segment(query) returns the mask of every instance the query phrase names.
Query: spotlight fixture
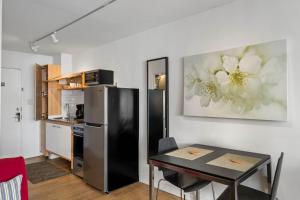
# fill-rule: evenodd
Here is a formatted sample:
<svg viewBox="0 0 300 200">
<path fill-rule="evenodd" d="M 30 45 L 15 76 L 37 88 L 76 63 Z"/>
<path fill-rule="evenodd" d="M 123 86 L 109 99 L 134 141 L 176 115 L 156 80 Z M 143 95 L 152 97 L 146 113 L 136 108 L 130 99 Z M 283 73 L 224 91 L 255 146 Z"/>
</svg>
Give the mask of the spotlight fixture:
<svg viewBox="0 0 300 200">
<path fill-rule="evenodd" d="M 56 36 L 56 32 L 53 32 L 51 35 L 52 42 L 54 43 L 58 43 L 59 41 Z"/>
<path fill-rule="evenodd" d="M 40 46 L 36 43 L 38 42 L 31 42 L 30 45 L 30 47 L 33 52 L 37 52 Z"/>
</svg>

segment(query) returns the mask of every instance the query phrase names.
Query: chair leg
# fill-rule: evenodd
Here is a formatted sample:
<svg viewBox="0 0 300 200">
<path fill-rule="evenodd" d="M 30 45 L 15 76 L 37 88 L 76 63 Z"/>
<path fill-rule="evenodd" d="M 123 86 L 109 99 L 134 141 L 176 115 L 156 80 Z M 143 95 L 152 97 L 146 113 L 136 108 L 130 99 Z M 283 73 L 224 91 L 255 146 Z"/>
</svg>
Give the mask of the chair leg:
<svg viewBox="0 0 300 200">
<path fill-rule="evenodd" d="M 158 200 L 158 196 L 160 185 L 161 182 L 166 180 L 162 179 L 160 179 L 158 183 L 158 185 L 156 193 L 156 200 Z"/>
<path fill-rule="evenodd" d="M 186 197 L 184 193 L 184 200 L 186 200 Z"/>
<path fill-rule="evenodd" d="M 200 200 L 200 191 L 198 189 L 196 192 L 196 200 Z"/>
<path fill-rule="evenodd" d="M 213 197 L 214 200 L 216 200 L 215 196 L 215 192 L 213 182 L 211 182 L 212 191 Z"/>
<path fill-rule="evenodd" d="M 183 200 L 183 192 L 181 188 L 180 191 L 180 199 Z"/>
</svg>

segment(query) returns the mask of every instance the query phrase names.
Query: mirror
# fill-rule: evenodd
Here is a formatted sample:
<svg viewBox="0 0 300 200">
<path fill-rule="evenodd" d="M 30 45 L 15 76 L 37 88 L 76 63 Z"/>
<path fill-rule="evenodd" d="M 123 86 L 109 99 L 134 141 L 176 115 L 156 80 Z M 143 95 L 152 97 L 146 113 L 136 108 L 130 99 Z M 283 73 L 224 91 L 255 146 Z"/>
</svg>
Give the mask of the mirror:
<svg viewBox="0 0 300 200">
<path fill-rule="evenodd" d="M 147 61 L 147 121 L 148 143 L 148 158 L 154 155 L 157 155 L 158 149 L 158 140 L 165 137 L 169 137 L 169 95 L 168 97 L 169 92 L 168 75 L 168 60 L 167 56 L 162 58 L 154 59 Z"/>
</svg>

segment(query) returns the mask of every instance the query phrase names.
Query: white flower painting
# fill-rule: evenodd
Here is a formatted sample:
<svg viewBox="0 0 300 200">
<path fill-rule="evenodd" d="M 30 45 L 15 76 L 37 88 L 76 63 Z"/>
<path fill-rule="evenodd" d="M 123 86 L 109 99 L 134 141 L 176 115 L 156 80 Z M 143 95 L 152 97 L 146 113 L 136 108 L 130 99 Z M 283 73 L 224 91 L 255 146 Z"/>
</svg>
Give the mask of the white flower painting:
<svg viewBox="0 0 300 200">
<path fill-rule="evenodd" d="M 271 42 L 253 45 L 222 51 L 212 53 L 190 56 L 184 58 L 184 115 L 189 116 L 199 116 L 214 117 L 231 118 L 254 119 L 267 120 L 286 121 L 287 117 L 287 49 L 285 40 Z"/>
</svg>

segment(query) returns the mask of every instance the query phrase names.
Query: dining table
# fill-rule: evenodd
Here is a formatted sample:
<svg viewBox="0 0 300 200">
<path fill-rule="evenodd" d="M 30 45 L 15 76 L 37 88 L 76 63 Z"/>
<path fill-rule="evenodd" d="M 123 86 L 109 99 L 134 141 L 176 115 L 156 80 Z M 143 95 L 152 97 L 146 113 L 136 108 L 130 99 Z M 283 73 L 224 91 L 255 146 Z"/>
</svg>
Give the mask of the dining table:
<svg viewBox="0 0 300 200">
<path fill-rule="evenodd" d="M 268 192 L 271 193 L 272 175 L 271 156 L 269 155 L 245 151 L 236 150 L 232 149 L 213 146 L 199 144 L 195 144 L 188 147 L 186 154 L 191 154 L 185 156 L 184 153 L 177 150 L 158 155 L 153 156 L 149 158 L 149 200 L 155 200 L 154 175 L 154 167 L 163 168 L 175 171 L 179 173 L 190 175 L 202 179 L 227 185 L 230 190 L 230 195 L 228 200 L 238 200 L 238 186 L 244 181 L 257 172 L 267 168 L 267 174 Z M 193 158 L 193 154 L 196 156 Z"/>
</svg>

